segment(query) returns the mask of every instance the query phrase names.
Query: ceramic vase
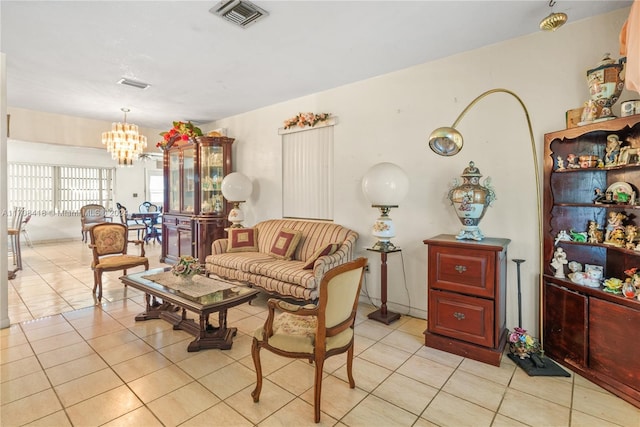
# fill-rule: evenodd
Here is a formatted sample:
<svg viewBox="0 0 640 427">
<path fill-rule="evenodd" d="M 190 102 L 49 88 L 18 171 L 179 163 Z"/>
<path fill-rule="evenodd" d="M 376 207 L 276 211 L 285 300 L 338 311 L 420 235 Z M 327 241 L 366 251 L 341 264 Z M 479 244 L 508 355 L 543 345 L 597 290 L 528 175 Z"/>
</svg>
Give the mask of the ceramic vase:
<svg viewBox="0 0 640 427">
<path fill-rule="evenodd" d="M 454 207 L 456 213 L 463 227 L 456 238 L 460 240 L 464 239 L 473 240 L 482 240 L 484 236 L 479 228 L 479 224 L 485 213 L 487 207 L 490 206 L 495 198 L 495 193 L 493 189 L 490 185 L 490 177 L 486 178 L 482 186 L 480 183 L 481 174 L 479 170 L 471 160 L 468 167 L 464 169 L 461 175 L 462 183 L 460 184 L 458 180 L 454 178 L 453 185 L 448 194 L 448 198 Z"/>
<path fill-rule="evenodd" d="M 618 99 L 624 87 L 624 70 L 625 58 L 621 58 L 617 64 L 608 54 L 605 54 L 602 60 L 598 63 L 596 67 L 587 71 L 587 83 L 589 88 L 591 100 L 597 104 L 600 110 L 597 116 L 592 121 L 599 121 L 612 119 L 616 117 L 612 113 L 611 108 Z"/>
</svg>

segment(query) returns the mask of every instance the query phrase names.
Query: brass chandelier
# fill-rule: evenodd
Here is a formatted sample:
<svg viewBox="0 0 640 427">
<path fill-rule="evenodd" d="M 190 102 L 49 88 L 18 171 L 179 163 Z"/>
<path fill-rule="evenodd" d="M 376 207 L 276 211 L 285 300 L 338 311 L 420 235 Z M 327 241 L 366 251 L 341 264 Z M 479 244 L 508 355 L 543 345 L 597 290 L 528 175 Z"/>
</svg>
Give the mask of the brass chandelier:
<svg viewBox="0 0 640 427">
<path fill-rule="evenodd" d="M 132 166 L 134 160 L 137 160 L 147 146 L 147 140 L 146 136 L 138 134 L 138 125 L 126 123 L 126 115 L 130 110 L 126 108 L 121 108 L 124 114 L 124 123 L 112 123 L 111 131 L 102 132 L 102 144 L 106 145 L 108 153 L 111 153 L 113 159 L 118 161 L 118 166 Z"/>
<path fill-rule="evenodd" d="M 560 12 L 553 12 L 553 10 L 550 14 L 540 22 L 539 26 L 541 30 L 546 31 L 554 31 L 558 28 L 565 24 L 568 18 L 567 14 Z M 549 7 L 553 8 L 555 4 L 555 0 L 550 0 Z"/>
</svg>

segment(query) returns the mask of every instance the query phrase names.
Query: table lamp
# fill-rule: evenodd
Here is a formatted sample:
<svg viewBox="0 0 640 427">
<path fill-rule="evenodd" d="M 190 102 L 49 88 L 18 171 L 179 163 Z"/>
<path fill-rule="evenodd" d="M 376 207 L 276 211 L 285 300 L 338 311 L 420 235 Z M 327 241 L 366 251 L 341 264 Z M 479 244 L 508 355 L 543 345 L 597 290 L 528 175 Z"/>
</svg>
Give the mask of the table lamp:
<svg viewBox="0 0 640 427">
<path fill-rule="evenodd" d="M 228 220 L 232 223 L 232 228 L 242 228 L 242 221 L 244 221 L 244 215 L 239 206 L 241 202 L 245 202 L 250 196 L 252 192 L 252 183 L 247 176 L 239 172 L 234 172 L 225 176 L 221 184 L 221 190 L 224 197 L 229 202 L 233 203 L 233 207 L 228 216 Z"/>
<path fill-rule="evenodd" d="M 362 191 L 373 207 L 378 208 L 381 214 L 374 224 L 372 230 L 372 235 L 378 239 L 372 249 L 381 250 L 392 250 L 396 248 L 390 241 L 391 238 L 395 237 L 395 227 L 392 220 L 388 215 L 391 208 L 397 208 L 400 201 L 407 195 L 409 183 L 408 177 L 404 170 L 395 164 L 387 162 L 383 162 L 375 165 L 366 172 L 362 180 Z"/>
</svg>

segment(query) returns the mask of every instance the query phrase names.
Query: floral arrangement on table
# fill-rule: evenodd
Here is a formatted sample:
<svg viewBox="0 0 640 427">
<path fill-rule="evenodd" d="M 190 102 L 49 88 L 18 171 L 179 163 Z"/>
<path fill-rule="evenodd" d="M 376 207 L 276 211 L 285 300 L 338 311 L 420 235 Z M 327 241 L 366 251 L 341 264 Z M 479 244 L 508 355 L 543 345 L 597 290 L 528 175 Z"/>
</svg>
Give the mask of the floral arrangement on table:
<svg viewBox="0 0 640 427">
<path fill-rule="evenodd" d="M 527 333 L 527 331 L 519 327 L 515 327 L 508 337 L 511 353 L 518 356 L 522 359 L 529 357 L 531 353 L 536 353 L 539 349 L 539 341 Z"/>
<path fill-rule="evenodd" d="M 297 126 L 301 128 L 307 126 L 313 127 L 317 124 L 324 121 L 328 120 L 331 114 L 329 113 L 324 113 L 316 114 L 309 112 L 307 113 L 299 113 L 298 115 L 284 121 L 284 129 L 288 129 Z"/>
<path fill-rule="evenodd" d="M 201 264 L 199 264 L 198 259 L 191 256 L 180 256 L 176 264 L 172 265 L 171 271 L 175 276 L 190 277 L 201 272 L 202 272 L 203 268 Z"/>
<path fill-rule="evenodd" d="M 197 136 L 202 136 L 203 134 L 200 128 L 197 127 L 190 122 L 174 121 L 173 124 L 173 128 L 168 131 L 159 133 L 164 138 L 156 144 L 156 147 L 165 150 L 171 147 L 175 141 L 180 140 L 186 141 Z"/>
</svg>

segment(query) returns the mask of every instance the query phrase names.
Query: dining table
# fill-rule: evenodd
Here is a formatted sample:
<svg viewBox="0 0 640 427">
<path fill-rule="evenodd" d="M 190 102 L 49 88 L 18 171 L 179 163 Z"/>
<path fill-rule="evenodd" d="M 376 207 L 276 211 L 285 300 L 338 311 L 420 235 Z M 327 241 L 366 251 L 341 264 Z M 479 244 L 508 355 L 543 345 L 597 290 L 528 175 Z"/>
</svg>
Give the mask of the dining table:
<svg viewBox="0 0 640 427">
<path fill-rule="evenodd" d="M 146 231 L 143 239 L 146 244 L 150 241 L 156 241 L 161 244 L 161 232 L 158 232 L 158 229 L 154 225 L 158 224 L 158 221 L 161 217 L 162 212 L 158 211 L 156 212 L 138 212 L 130 214 L 130 219 L 135 220 L 141 220 L 146 226 Z"/>
</svg>

